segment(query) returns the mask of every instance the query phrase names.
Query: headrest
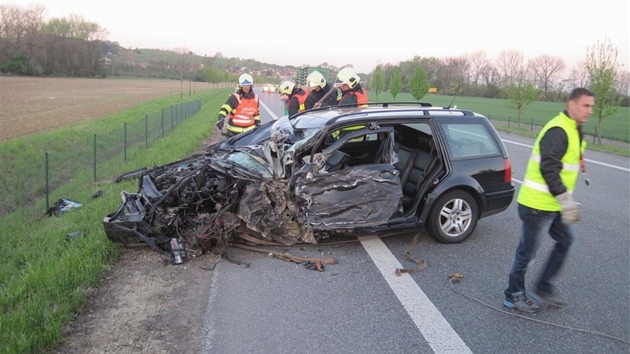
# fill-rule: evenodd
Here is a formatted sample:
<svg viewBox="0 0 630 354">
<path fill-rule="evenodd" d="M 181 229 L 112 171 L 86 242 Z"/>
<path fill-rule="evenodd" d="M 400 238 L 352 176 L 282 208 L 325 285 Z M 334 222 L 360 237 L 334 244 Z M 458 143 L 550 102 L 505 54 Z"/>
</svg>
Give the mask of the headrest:
<svg viewBox="0 0 630 354">
<path fill-rule="evenodd" d="M 431 151 L 432 137 L 428 135 L 420 135 L 417 142 L 418 146 L 421 150 L 428 151 L 426 152 Z"/>
</svg>

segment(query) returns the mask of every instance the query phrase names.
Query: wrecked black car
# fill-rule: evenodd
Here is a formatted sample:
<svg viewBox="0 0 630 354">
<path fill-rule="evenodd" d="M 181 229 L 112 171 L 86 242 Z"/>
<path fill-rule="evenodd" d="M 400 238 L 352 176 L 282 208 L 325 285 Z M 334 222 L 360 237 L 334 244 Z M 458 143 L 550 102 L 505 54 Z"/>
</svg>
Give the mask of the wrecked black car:
<svg viewBox="0 0 630 354">
<path fill-rule="evenodd" d="M 492 125 L 484 116 L 465 110 L 437 107 L 424 104 L 378 103 L 365 108 L 330 108 L 308 111 L 276 120 L 207 148 L 201 153 L 169 164 L 138 172 L 139 188 L 136 193 L 122 192 L 123 201 L 117 210 L 104 218 L 105 232 L 111 240 L 125 245 L 148 244 L 156 250 L 173 253 L 176 263 L 189 251 L 203 252 L 227 247 L 239 237 L 262 244 L 289 245 L 304 243 L 312 244 L 339 235 L 380 234 L 425 228 L 433 238 L 442 243 L 460 243 L 472 234 L 479 219 L 503 211 L 510 205 L 514 194 L 509 157 L 506 149 Z"/>
</svg>

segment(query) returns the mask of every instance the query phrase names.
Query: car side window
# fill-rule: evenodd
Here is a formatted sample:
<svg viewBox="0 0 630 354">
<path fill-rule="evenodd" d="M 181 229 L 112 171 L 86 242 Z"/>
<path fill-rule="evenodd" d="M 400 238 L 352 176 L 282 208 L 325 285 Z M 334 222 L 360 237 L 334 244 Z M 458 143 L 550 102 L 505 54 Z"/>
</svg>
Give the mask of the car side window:
<svg viewBox="0 0 630 354">
<path fill-rule="evenodd" d="M 316 149 L 323 153 L 327 157 L 324 171 L 329 172 L 342 170 L 349 167 L 370 164 L 393 164 L 395 156 L 393 138 L 393 130 L 390 126 L 373 130 L 360 125 L 361 129 L 350 129 L 342 134 L 339 134 L 336 140 L 327 139 L 320 149 Z"/>
<path fill-rule="evenodd" d="M 492 134 L 487 130 L 486 126 L 480 123 L 446 123 L 442 125 L 450 152 L 453 159 L 489 156 L 498 154 L 499 150 Z"/>
</svg>

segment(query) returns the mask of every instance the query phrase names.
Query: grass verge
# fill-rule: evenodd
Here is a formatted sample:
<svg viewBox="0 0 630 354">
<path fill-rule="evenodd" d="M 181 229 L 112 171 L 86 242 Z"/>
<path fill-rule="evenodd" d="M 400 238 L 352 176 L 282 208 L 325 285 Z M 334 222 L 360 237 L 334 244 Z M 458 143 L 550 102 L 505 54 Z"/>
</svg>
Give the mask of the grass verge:
<svg viewBox="0 0 630 354">
<path fill-rule="evenodd" d="M 116 209 L 120 202 L 120 190 L 137 191 L 137 181 L 129 181 L 118 184 L 112 183 L 109 179 L 94 183 L 91 168 L 78 172 L 55 192 L 81 203 L 81 207 L 56 217 L 44 217 L 45 201 L 41 199 L 32 204 L 23 206 L 2 218 L 0 224 L 0 252 L 3 256 L 3 266 L 0 271 L 0 353 L 24 353 L 39 352 L 57 345 L 62 341 L 62 328 L 71 321 L 79 308 L 86 302 L 91 288 L 100 280 L 110 264 L 118 259 L 121 250 L 105 236 L 102 224 L 103 217 Z M 159 140 L 147 149 L 136 149 L 129 152 L 127 161 L 122 162 L 119 156 L 113 156 L 106 162 L 108 178 L 142 167 L 169 163 L 197 150 L 212 133 L 214 118 L 231 89 L 201 92 L 203 105 L 201 111 L 183 122 L 164 139 Z M 66 235 L 76 231 L 86 233 L 85 237 L 67 240 Z M 102 190 L 106 193 L 100 198 L 90 198 L 96 190 Z M 109 123 L 119 123 L 128 118 L 124 113 Z M 46 139 L 40 135 L 35 139 Z"/>
</svg>

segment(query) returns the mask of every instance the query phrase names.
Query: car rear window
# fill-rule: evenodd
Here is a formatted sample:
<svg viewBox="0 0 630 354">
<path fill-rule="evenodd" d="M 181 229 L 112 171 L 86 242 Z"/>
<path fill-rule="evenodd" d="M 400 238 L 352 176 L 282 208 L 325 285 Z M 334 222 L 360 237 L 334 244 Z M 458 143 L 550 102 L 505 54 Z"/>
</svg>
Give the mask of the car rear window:
<svg viewBox="0 0 630 354">
<path fill-rule="evenodd" d="M 444 123 L 442 127 L 451 155 L 453 159 L 478 157 L 495 155 L 500 152 L 493 136 L 484 124 L 468 123 Z"/>
</svg>

